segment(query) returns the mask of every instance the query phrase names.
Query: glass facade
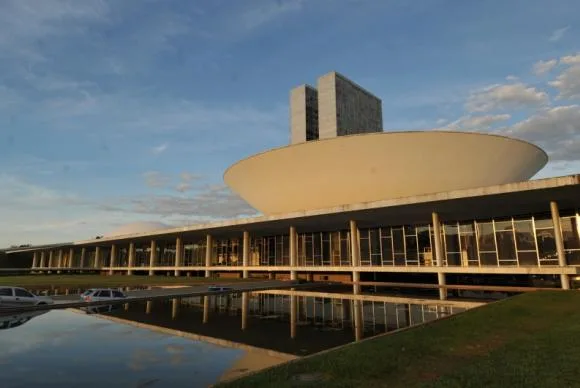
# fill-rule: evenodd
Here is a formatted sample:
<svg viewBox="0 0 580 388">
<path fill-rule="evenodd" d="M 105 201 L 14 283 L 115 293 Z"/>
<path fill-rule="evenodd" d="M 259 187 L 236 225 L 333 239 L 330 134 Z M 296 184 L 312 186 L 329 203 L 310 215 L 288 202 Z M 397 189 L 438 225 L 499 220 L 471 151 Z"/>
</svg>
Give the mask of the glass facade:
<svg viewBox="0 0 580 388">
<path fill-rule="evenodd" d="M 550 214 L 522 217 L 452 222 L 444 221 L 440 228 L 443 253 L 443 265 L 448 266 L 474 267 L 485 266 L 508 267 L 524 266 L 528 267 L 557 266 L 558 260 L 553 223 Z M 359 229 L 360 259 L 361 266 L 436 266 L 434 255 L 434 230 L 430 224 L 418 225 L 399 225 Z M 317 267 L 332 266 L 351 266 L 351 243 L 349 230 L 297 233 L 297 266 Z M 287 234 L 261 237 L 250 236 L 249 266 L 290 266 L 290 240 Z M 576 211 L 563 211 L 561 215 L 562 236 L 567 265 L 580 265 L 580 214 Z M 225 266 L 243 266 L 243 240 L 240 236 L 232 238 L 214 238 L 212 242 L 211 265 L 216 267 Z M 194 241 L 184 241 L 182 266 L 187 267 L 205 267 L 206 238 Z M 176 250 L 175 244 L 158 241 L 156 266 L 174 266 Z M 135 256 L 134 267 L 148 267 L 150 258 L 150 243 L 135 243 Z M 128 266 L 129 245 L 117 245 L 117 266 L 124 267 Z M 95 267 L 95 248 L 86 248 L 84 267 Z M 101 264 L 104 268 L 110 265 L 110 248 L 101 247 Z M 81 249 L 74 249 L 73 267 L 80 265 Z M 57 252 L 53 253 L 54 266 L 57 261 Z"/>
</svg>

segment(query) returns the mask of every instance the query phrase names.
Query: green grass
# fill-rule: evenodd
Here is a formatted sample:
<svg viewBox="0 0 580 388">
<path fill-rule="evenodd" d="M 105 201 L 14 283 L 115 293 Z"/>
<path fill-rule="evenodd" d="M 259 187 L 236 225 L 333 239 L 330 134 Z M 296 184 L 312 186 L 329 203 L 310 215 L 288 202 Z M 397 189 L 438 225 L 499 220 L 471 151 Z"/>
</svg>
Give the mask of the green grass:
<svg viewBox="0 0 580 388">
<path fill-rule="evenodd" d="M 283 365 L 218 387 L 317 387 L 543 387 L 571 387 L 580 386 L 578 371 L 580 367 L 580 292 L 574 291 L 562 292 L 542 291 L 525 294 L 463 313 L 450 318 L 390 335 L 383 336 L 292 363 Z M 315 382 L 297 382 L 295 376 L 318 372 L 323 379 Z"/>
<path fill-rule="evenodd" d="M 215 278 L 195 277 L 149 276 L 93 275 L 28 275 L 26 276 L 0 276 L 0 285 L 8 285 L 25 287 L 42 286 L 78 286 L 101 287 L 137 286 L 174 285 L 191 285 L 213 283 L 224 283 L 242 281 L 247 279 L 222 278 L 220 279 Z"/>
</svg>

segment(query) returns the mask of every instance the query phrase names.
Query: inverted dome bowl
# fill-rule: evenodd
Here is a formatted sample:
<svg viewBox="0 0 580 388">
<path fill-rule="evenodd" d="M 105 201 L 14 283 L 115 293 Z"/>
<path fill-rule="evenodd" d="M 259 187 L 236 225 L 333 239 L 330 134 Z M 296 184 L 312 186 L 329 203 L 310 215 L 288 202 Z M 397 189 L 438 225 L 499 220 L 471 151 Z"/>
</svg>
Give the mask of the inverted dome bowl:
<svg viewBox="0 0 580 388">
<path fill-rule="evenodd" d="M 386 132 L 339 137 L 287 146 L 260 153 L 239 161 L 228 168 L 224 175 L 225 183 L 251 205 L 266 215 L 318 209 L 350 204 L 375 201 L 433 193 L 511 183 L 527 180 L 537 173 L 547 162 L 547 155 L 541 148 L 526 142 L 501 136 L 477 133 L 430 131 L 417 132 Z"/>
</svg>

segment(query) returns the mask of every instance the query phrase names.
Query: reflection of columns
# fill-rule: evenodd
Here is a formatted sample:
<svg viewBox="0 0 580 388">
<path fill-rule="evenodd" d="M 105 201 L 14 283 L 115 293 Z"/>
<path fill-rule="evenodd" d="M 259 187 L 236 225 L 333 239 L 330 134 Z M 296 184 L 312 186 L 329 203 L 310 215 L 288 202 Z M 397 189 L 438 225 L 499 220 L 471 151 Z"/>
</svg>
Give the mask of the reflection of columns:
<svg viewBox="0 0 580 388">
<path fill-rule="evenodd" d="M 432 219 L 434 239 L 436 265 L 441 268 L 444 264 L 444 255 L 442 242 L 441 237 L 441 226 L 438 213 L 432 211 Z M 445 286 L 446 284 L 445 274 L 442 272 L 438 272 L 438 285 L 441 286 Z M 439 287 L 439 295 L 441 300 L 447 300 L 447 288 Z"/>
<path fill-rule="evenodd" d="M 99 246 L 98 245 L 95 249 L 95 255 L 94 264 L 94 268 L 100 268 L 101 264 L 101 250 Z"/>
<path fill-rule="evenodd" d="M 351 261 L 353 267 L 358 267 L 360 264 L 360 251 L 359 236 L 358 231 L 357 224 L 355 220 L 350 220 L 350 231 L 351 253 Z M 356 294 L 360 293 L 360 286 L 358 283 L 360 280 L 360 272 L 353 269 L 352 275 L 353 287 L 353 293 Z"/>
<path fill-rule="evenodd" d="M 212 236 L 208 234 L 206 237 L 206 242 L 205 263 L 206 268 L 205 273 L 205 277 L 208 278 L 211 276 L 211 272 L 209 268 L 211 266 L 211 262 L 213 250 L 213 241 Z"/>
<path fill-rule="evenodd" d="M 113 268 L 117 266 L 117 247 L 114 243 L 111 247 L 110 260 L 110 266 L 109 275 L 113 275 L 114 271 Z"/>
<path fill-rule="evenodd" d="M 154 268 L 156 264 L 157 256 L 157 244 L 155 240 L 151 240 L 150 250 L 149 267 L 149 276 L 153 276 L 154 274 Z"/>
<path fill-rule="evenodd" d="M 249 232 L 245 231 L 243 233 L 243 268 L 244 266 L 243 273 L 243 278 L 248 278 L 249 276 L 249 272 L 247 268 L 249 264 L 250 248 L 250 237 Z"/>
<path fill-rule="evenodd" d="M 133 268 L 135 264 L 135 244 L 136 243 L 132 242 L 129 244 L 128 261 L 128 267 L 127 274 L 132 276 L 133 272 Z"/>
<path fill-rule="evenodd" d="M 174 271 L 174 276 L 180 276 L 181 272 L 177 268 L 182 266 L 183 264 L 183 242 L 181 237 L 177 237 L 176 239 L 175 258 L 175 265 L 176 269 Z"/>
<path fill-rule="evenodd" d="M 354 316 L 355 341 L 359 341 L 362 339 L 363 329 L 363 313 L 362 308 L 363 306 L 362 301 L 358 300 L 353 300 Z"/>
<path fill-rule="evenodd" d="M 290 337 L 293 339 L 297 338 L 296 337 L 297 325 L 298 303 L 297 296 L 295 295 L 291 295 L 290 298 Z"/>
<path fill-rule="evenodd" d="M 33 255 L 32 267 L 33 269 L 37 267 L 38 267 L 39 253 L 40 252 L 34 252 Z"/>
<path fill-rule="evenodd" d="M 555 201 L 551 201 L 550 204 L 551 213 L 554 230 L 555 240 L 558 258 L 559 266 L 564 267 L 567 265 L 566 260 L 563 239 L 563 237 L 558 205 Z M 570 289 L 569 276 L 566 274 L 560 274 L 561 282 L 561 287 L 564 289 Z"/>
<path fill-rule="evenodd" d="M 243 292 L 242 295 L 242 321 L 241 325 L 242 330 L 246 330 L 247 326 L 248 314 L 249 300 L 248 292 Z"/>
<path fill-rule="evenodd" d="M 204 324 L 208 322 L 209 316 L 209 298 L 208 296 L 204 296 L 203 299 L 203 322 Z"/>
<path fill-rule="evenodd" d="M 84 265 L 86 253 L 86 249 L 84 246 L 81 250 L 80 264 L 79 266 L 81 269 L 84 268 Z"/>
<path fill-rule="evenodd" d="M 68 266 L 69 268 L 73 268 L 74 260 L 74 248 L 70 248 L 69 251 L 69 259 Z"/>
<path fill-rule="evenodd" d="M 295 268 L 297 267 L 297 237 L 296 228 L 291 225 L 289 233 L 290 264 L 291 268 L 290 275 L 291 280 L 297 280 L 297 272 Z"/>
<path fill-rule="evenodd" d="M 124 311 L 128 311 L 129 309 L 129 303 L 126 303 L 122 306 L 124 306 Z"/>
<path fill-rule="evenodd" d="M 146 302 L 146 314 L 151 314 L 152 308 L 152 301 L 150 300 Z"/>
<path fill-rule="evenodd" d="M 40 268 L 42 268 L 46 266 L 46 252 L 44 251 L 43 250 L 40 254 Z"/>
<path fill-rule="evenodd" d="M 172 318 L 174 321 L 177 317 L 179 313 L 179 306 L 180 302 L 178 298 L 173 298 L 172 301 Z"/>
</svg>

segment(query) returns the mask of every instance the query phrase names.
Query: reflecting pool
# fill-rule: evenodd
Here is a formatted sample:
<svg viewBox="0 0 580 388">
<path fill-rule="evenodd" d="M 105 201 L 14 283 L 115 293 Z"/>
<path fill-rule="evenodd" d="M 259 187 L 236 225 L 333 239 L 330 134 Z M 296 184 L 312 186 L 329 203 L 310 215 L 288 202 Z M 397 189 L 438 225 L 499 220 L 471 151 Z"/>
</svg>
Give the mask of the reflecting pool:
<svg viewBox="0 0 580 388">
<path fill-rule="evenodd" d="M 303 291 L 284 290 L 155 300 L 72 310 L 60 310 L 0 316 L 0 379 L 2 387 L 59 387 L 78 386 L 89 387 L 116 386 L 203 387 L 272 365 L 379 334 L 434 320 L 463 311 L 478 304 L 470 302 L 445 302 L 367 295 L 361 296 Z"/>
</svg>

